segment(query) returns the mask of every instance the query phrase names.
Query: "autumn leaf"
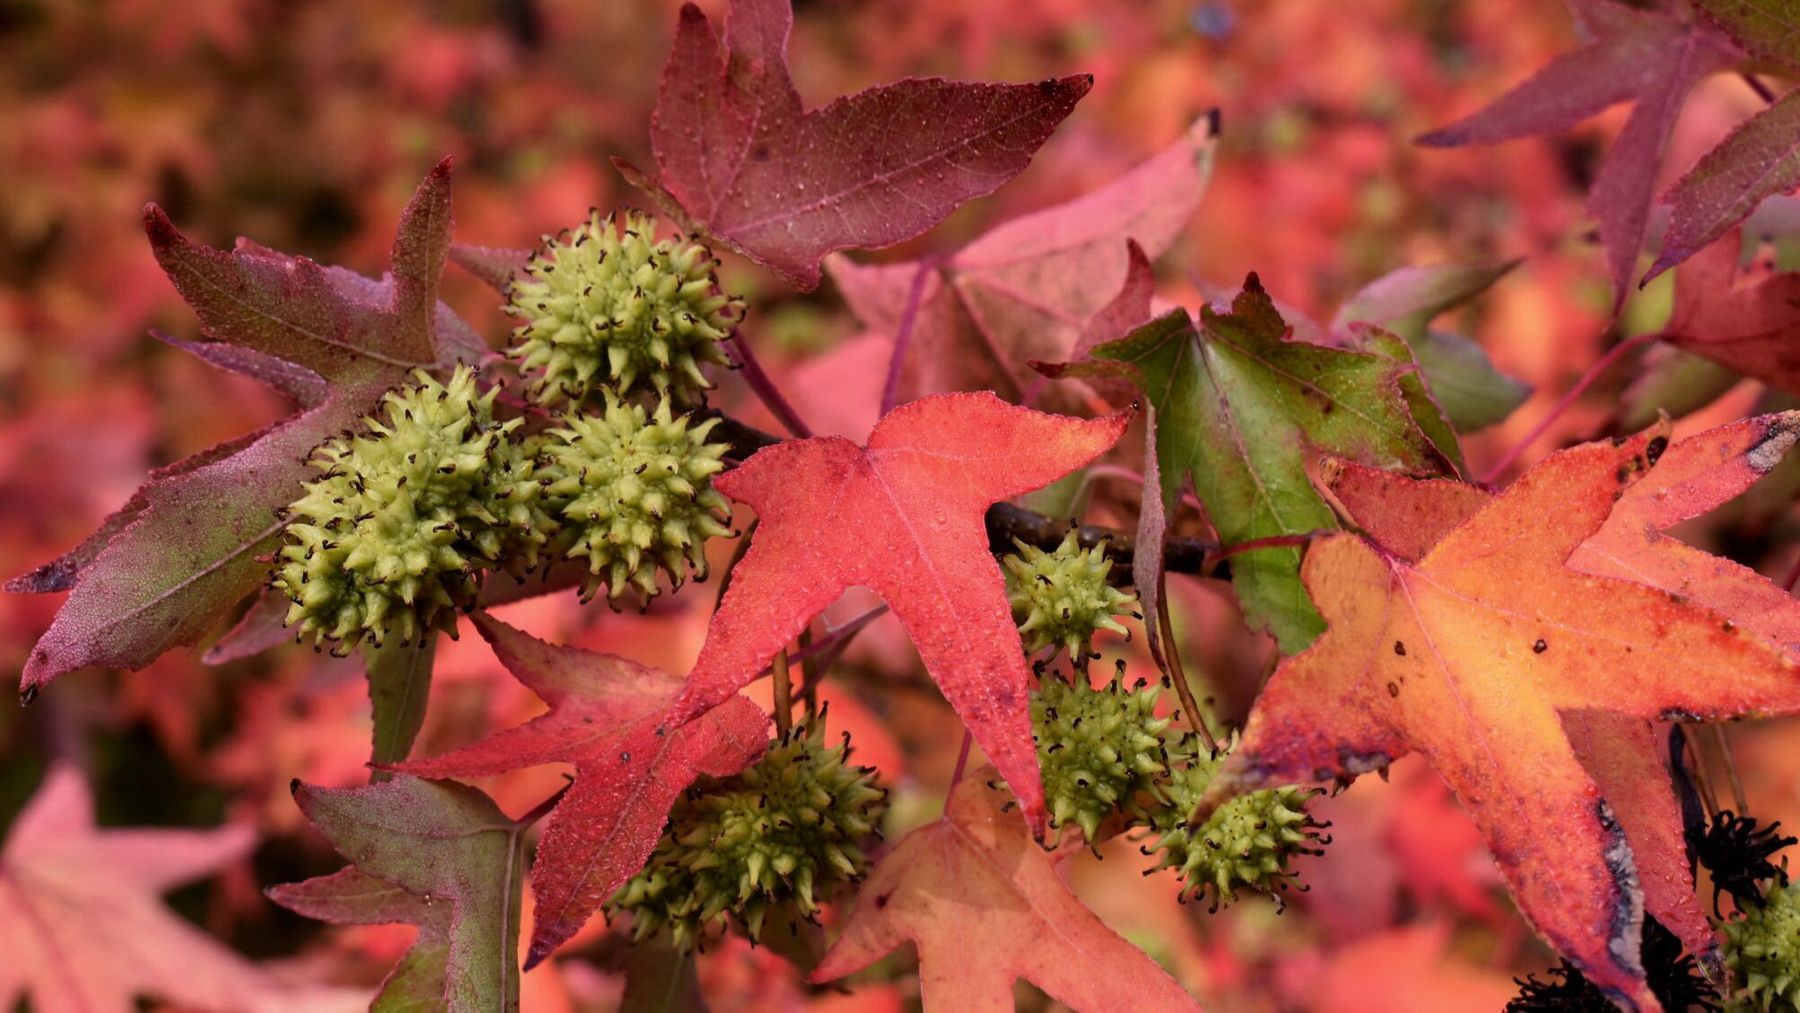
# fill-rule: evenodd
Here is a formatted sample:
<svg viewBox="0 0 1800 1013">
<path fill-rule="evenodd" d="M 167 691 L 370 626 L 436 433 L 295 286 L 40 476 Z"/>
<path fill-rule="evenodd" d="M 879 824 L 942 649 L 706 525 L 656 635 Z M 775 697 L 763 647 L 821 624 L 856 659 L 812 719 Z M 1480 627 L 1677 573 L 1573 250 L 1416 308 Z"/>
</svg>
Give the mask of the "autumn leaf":
<svg viewBox="0 0 1800 1013">
<path fill-rule="evenodd" d="M 871 88 L 817 109 L 806 110 L 787 70 L 786 49 L 793 16 L 787 0 L 733 0 L 721 39 L 697 5 L 684 5 L 650 127 L 659 177 L 614 159 L 630 180 L 653 194 L 688 231 L 704 232 L 809 291 L 819 283 L 819 260 L 833 250 L 888 246 L 924 232 L 965 201 L 991 192 L 1023 170 L 1036 150 L 1093 84 L 1088 74 L 1016 85 L 913 79 Z"/>
<path fill-rule="evenodd" d="M 140 996 L 208 1009 L 243 1008 L 274 990 L 261 970 L 163 906 L 160 895 L 178 886 L 206 876 L 244 857 L 255 844 L 250 828 L 231 825 L 218 830 L 100 829 L 93 823 L 93 799 L 78 770 L 56 765 L 13 826 L 0 853 L 0 1007 L 13 1010 L 24 1000 L 37 1010 L 131 1011 Z"/>
<path fill-rule="evenodd" d="M 1703 14 L 1730 34 L 1736 41 L 1758 57 L 1787 69 L 1800 69 L 1800 8 L 1791 0 L 1694 0 L 1694 4 Z"/>
<path fill-rule="evenodd" d="M 1084 421 L 1019 408 L 985 393 L 931 396 L 902 406 L 880 420 L 863 448 L 837 436 L 790 441 L 764 449 L 714 482 L 721 492 L 757 510 L 759 521 L 668 720 L 673 726 L 705 714 L 762 673 L 775 655 L 848 587 L 865 585 L 880 595 L 905 626 L 932 677 L 1021 801 L 1034 832 L 1043 833 L 1045 813 L 1027 702 L 1030 679 L 999 566 L 990 553 L 983 517 L 989 505 L 1051 483 L 1110 447 L 1126 428 L 1130 412 Z"/>
<path fill-rule="evenodd" d="M 820 984 L 857 972 L 908 942 L 917 948 L 922 1002 L 927 1010 L 1006 1011 L 1014 1010 L 1013 981 L 1023 978 L 1071 1008 L 1087 1011 L 1198 1010 L 1198 1004 L 1156 962 L 1105 926 L 1069 889 L 1056 870 L 1062 856 L 1039 848 L 1020 815 L 1005 810 L 1006 795 L 985 785 L 993 770 L 978 770 L 953 789 L 942 818 L 906 835 L 880 863 L 860 889 L 842 932 L 810 979 Z"/>
<path fill-rule="evenodd" d="M 197 315 L 211 342 L 182 344 L 216 365 L 249 375 L 302 399 L 289 419 L 156 471 L 124 507 L 71 553 L 5 585 L 13 592 L 72 592 L 25 664 L 21 692 L 28 697 L 60 674 L 89 665 L 139 668 L 174 646 L 195 642 L 263 582 L 282 527 L 274 512 L 294 500 L 312 471 L 304 460 L 321 439 L 359 423 L 385 391 L 415 370 L 479 357 L 479 338 L 436 300 L 436 287 L 449 244 L 451 163 L 446 159 L 426 178 L 403 213 L 392 252 L 391 273 L 380 282 L 243 242 L 231 253 L 192 244 L 154 204 L 145 209 L 145 224 L 158 261 Z"/>
<path fill-rule="evenodd" d="M 1715 243 L 1681 266 L 1675 277 L 1674 305 L 1661 337 L 1671 344 L 1790 393 L 1800 393 L 1800 273 L 1760 268 L 1746 275 L 1738 270 L 1738 242 Z"/>
<path fill-rule="evenodd" d="M 1096 346 L 1084 363 L 1038 367 L 1053 376 L 1117 372 L 1138 384 L 1156 410 L 1155 444 L 1164 510 L 1174 513 L 1184 484 L 1191 481 L 1224 545 L 1334 528 L 1335 519 L 1305 473 L 1309 446 L 1379 464 L 1426 471 L 1451 472 L 1450 460 L 1419 428 L 1401 381 L 1417 373 L 1397 338 L 1359 352 L 1291 340 L 1290 330 L 1253 274 L 1227 312 L 1204 306 L 1198 328 L 1184 310 L 1173 310 L 1121 340 Z M 1238 554 L 1232 562 L 1233 584 L 1250 627 L 1273 634 L 1284 653 L 1300 650 L 1323 628 L 1299 580 L 1299 549 L 1276 547 Z"/>
<path fill-rule="evenodd" d="M 435 758 L 393 765 L 390 769 L 426 778 L 481 777 L 548 763 L 574 763 L 576 782 L 548 817 L 534 863 L 532 884 L 537 909 L 526 966 L 534 967 L 580 928 L 599 906 L 644 865 L 662 831 L 673 802 L 700 774 L 727 777 L 760 757 L 767 743 L 768 718 L 748 699 L 731 694 L 692 725 L 664 730 L 658 721 L 681 686 L 679 678 L 622 658 L 543 643 L 481 612 L 473 620 L 508 670 L 549 705 L 550 711 L 528 723 Z"/>
<path fill-rule="evenodd" d="M 1060 360 L 1079 354 L 1078 339 L 1093 318 L 1114 301 L 1128 281 L 1132 242 L 1147 261 L 1170 249 L 1198 206 L 1210 175 L 1217 132 L 1216 120 L 1204 116 L 1169 146 L 1106 186 L 1065 203 L 1006 221 L 950 256 L 896 264 L 858 264 L 841 255 L 827 259 L 825 266 L 855 315 L 876 341 L 892 347 L 911 301 L 916 303 L 897 394 L 900 403 L 931 393 L 991 389 L 1010 399 L 1021 399 L 1043 381 L 1025 365 L 1029 359 Z M 1141 314 L 1122 323 L 1131 328 L 1149 319 L 1147 291 Z M 1146 262 L 1142 282 L 1153 286 Z"/>
<path fill-rule="evenodd" d="M 1622 302 L 1645 239 L 1657 176 L 1672 128 L 1689 92 L 1702 78 L 1735 65 L 1744 57 L 1724 32 L 1680 12 L 1654 7 L 1635 7 L 1611 0 L 1568 0 L 1574 15 L 1593 41 L 1560 56 L 1517 87 L 1474 114 L 1417 138 L 1421 145 L 1445 147 L 1494 142 L 1565 130 L 1617 103 L 1634 101 L 1633 111 L 1603 161 L 1589 194 L 1589 207 L 1597 220 L 1615 293 L 1615 308 Z"/>
<path fill-rule="evenodd" d="M 1673 186 L 1664 198 L 1672 207 L 1672 218 L 1660 253 L 1646 280 L 1685 260 L 1728 233 L 1770 195 L 1792 192 L 1800 183 L 1800 91 L 1794 91 L 1739 125 Z"/>
<path fill-rule="evenodd" d="M 1206 804 L 1262 785 L 1356 775 L 1416 750 L 1427 757 L 1480 827 L 1526 919 L 1592 980 L 1621 998 L 1655 1008 L 1635 954 L 1643 903 L 1639 872 L 1615 811 L 1577 757 L 1562 724 L 1567 712 L 1595 712 L 1643 721 L 1672 716 L 1708 720 L 1800 710 L 1800 665 L 1745 624 L 1749 621 L 1670 591 L 1581 571 L 1578 549 L 1595 537 L 1667 443 L 1648 433 L 1621 445 L 1591 444 L 1552 455 L 1488 502 L 1480 491 L 1443 482 L 1416 483 L 1423 506 L 1383 523 L 1396 545 L 1348 534 L 1321 540 L 1308 553 L 1304 578 L 1329 627 L 1312 649 L 1285 662 L 1270 680 Z M 1627 522 L 1655 517 L 1684 484 L 1670 481 L 1642 504 L 1620 507 Z M 1460 513 L 1466 518 L 1433 543 L 1430 520 Z"/>
<path fill-rule="evenodd" d="M 409 1009 L 446 1009 L 460 1013 L 519 1009 L 518 937 L 524 834 L 529 823 L 510 820 L 485 794 L 463 785 L 401 778 L 358 789 L 329 789 L 293 782 L 294 798 L 311 822 L 352 864 L 339 872 L 269 889 L 270 899 L 303 915 L 343 926 L 406 922 L 420 927 L 418 940 L 386 978 L 370 1009 L 379 1013 Z"/>
</svg>

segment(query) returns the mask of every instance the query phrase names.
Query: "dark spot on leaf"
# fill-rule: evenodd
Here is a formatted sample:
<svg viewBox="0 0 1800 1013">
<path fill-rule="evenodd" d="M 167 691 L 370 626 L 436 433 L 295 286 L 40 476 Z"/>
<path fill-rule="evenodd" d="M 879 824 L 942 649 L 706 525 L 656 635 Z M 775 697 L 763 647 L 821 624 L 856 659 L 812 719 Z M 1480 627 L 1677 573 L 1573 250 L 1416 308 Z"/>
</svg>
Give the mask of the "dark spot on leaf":
<svg viewBox="0 0 1800 1013">
<path fill-rule="evenodd" d="M 1393 645 L 1394 653 L 1398 656 L 1406 656 L 1406 649 L 1402 641 L 1396 640 Z"/>
<path fill-rule="evenodd" d="M 1647 443 L 1645 455 L 1649 463 L 1655 465 L 1667 448 L 1669 442 L 1667 436 L 1656 436 Z"/>
<path fill-rule="evenodd" d="M 1542 654 L 1548 649 L 1548 645 L 1545 640 L 1540 638 L 1534 642 L 1532 649 L 1535 654 Z"/>
<path fill-rule="evenodd" d="M 892 891 L 886 893 L 878 894 L 875 899 L 875 904 L 878 909 L 884 909 L 890 901 L 892 896 Z"/>
<path fill-rule="evenodd" d="M 1390 681 L 1386 685 L 1388 693 L 1391 698 L 1397 698 L 1400 692 L 1399 687 L 1395 682 Z"/>
</svg>

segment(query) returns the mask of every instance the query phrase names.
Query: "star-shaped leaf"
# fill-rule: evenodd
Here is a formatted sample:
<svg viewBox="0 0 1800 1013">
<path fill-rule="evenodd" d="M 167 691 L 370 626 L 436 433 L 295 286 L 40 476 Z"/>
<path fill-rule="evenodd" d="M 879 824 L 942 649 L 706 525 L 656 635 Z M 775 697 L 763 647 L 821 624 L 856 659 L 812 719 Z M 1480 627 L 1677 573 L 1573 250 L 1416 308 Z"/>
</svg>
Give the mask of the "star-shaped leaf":
<svg viewBox="0 0 1800 1013">
<path fill-rule="evenodd" d="M 244 825 L 212 830 L 98 829 L 93 822 L 93 798 L 77 770 L 54 766 L 36 795 L 10 829 L 0 861 L 0 1007 L 13 1010 L 23 998 L 38 1010 L 131 1011 L 138 996 L 209 1009 L 245 1008 L 273 990 L 259 969 L 163 906 L 160 894 L 208 875 L 248 854 L 255 835 Z"/>
<path fill-rule="evenodd" d="M 1754 617 L 1725 613 L 1678 592 L 1593 573 L 1627 536 L 1645 544 L 1662 545 L 1658 524 L 1699 500 L 1693 490 L 1725 479 L 1682 478 L 1681 460 L 1702 461 L 1723 443 L 1678 457 L 1674 477 L 1633 498 L 1634 484 L 1651 468 L 1667 439 L 1651 432 L 1619 445 L 1589 444 L 1547 458 L 1490 501 L 1479 489 L 1442 482 L 1385 483 L 1385 508 L 1411 498 L 1411 507 L 1360 515 L 1384 517 L 1373 542 L 1357 535 L 1337 535 L 1316 543 L 1306 557 L 1305 582 L 1327 621 L 1328 631 L 1305 653 L 1286 660 L 1257 701 L 1239 748 L 1232 753 L 1205 804 L 1213 804 L 1240 790 L 1291 781 L 1356 775 L 1416 750 L 1428 758 L 1481 828 L 1524 916 L 1591 979 L 1620 997 L 1654 1009 L 1635 947 L 1644 910 L 1640 871 L 1614 809 L 1581 763 L 1564 727 L 1565 714 L 1594 712 L 1642 722 L 1672 716 L 1701 720 L 1800 710 L 1800 664 L 1749 625 Z M 1784 449 L 1794 441 L 1790 425 L 1763 426 L 1757 445 Z M 1632 562 L 1654 566 L 1656 555 L 1632 552 Z M 1752 468 L 1768 454 L 1742 454 Z M 1443 519 L 1462 517 L 1446 534 Z"/>
<path fill-rule="evenodd" d="M 353 865 L 332 874 L 269 889 L 271 899 L 303 915 L 336 924 L 356 925 L 404 922 L 420 927 L 418 940 L 386 978 L 370 1009 L 383 1012 L 410 1009 L 445 1009 L 462 1013 L 519 1009 L 518 935 L 525 824 L 508 818 L 485 794 L 467 786 L 404 777 L 358 789 L 330 789 L 294 783 L 295 799 L 312 823 Z"/>
<path fill-rule="evenodd" d="M 955 787 L 942 818 L 910 833 L 883 859 L 860 889 L 844 929 L 811 978 L 819 983 L 854 973 L 908 942 L 917 948 L 922 1000 L 928 1010 L 1012 1011 L 1014 981 L 1022 977 L 1071 1008 L 1091 1011 L 1198 1010 L 1198 1004 L 1155 961 L 1105 926 L 1066 886 L 1057 872 L 1058 856 L 1035 845 L 1021 816 L 1005 811 L 1006 796 L 982 783 L 992 772 L 983 769 Z"/>
<path fill-rule="evenodd" d="M 390 769 L 428 778 L 481 777 L 545 763 L 575 763 L 576 782 L 548 817 L 533 868 L 532 887 L 537 903 L 527 967 L 535 966 L 581 927 L 599 906 L 641 868 L 653 849 L 675 800 L 700 774 L 727 777 L 760 757 L 768 742 L 768 717 L 748 699 L 731 694 L 701 719 L 680 728 L 663 729 L 658 722 L 681 685 L 679 678 L 619 657 L 543 643 L 481 612 L 473 621 L 509 671 L 551 707 L 545 715 L 459 750 L 430 759 L 396 765 Z"/>
<path fill-rule="evenodd" d="M 1715 243 L 1681 266 L 1676 275 L 1674 305 L 1661 337 L 1673 344 L 1747 376 L 1792 393 L 1800 393 L 1800 272 L 1779 272 L 1760 267 L 1748 274 L 1739 272 L 1738 242 Z"/>
<path fill-rule="evenodd" d="M 1774 194 L 1792 192 L 1800 183 L 1800 91 L 1794 91 L 1740 124 L 1673 186 L 1665 198 L 1672 206 L 1672 218 L 1658 258 L 1647 277 L 1651 277 L 1685 260 L 1722 237 L 1751 214 L 1764 199 Z"/>
<path fill-rule="evenodd" d="M 1085 421 L 1019 408 L 984 393 L 932 396 L 898 408 L 880 420 L 863 448 L 837 436 L 788 442 L 761 450 L 737 469 L 714 480 L 720 491 L 758 511 L 758 526 L 709 627 L 707 639 L 669 718 L 674 725 L 704 714 L 761 674 L 774 656 L 847 588 L 862 585 L 878 593 L 905 625 L 930 674 L 1019 798 L 1034 832 L 1043 832 L 1045 813 L 1028 708 L 1029 674 L 1000 569 L 990 552 L 983 518 L 988 505 L 1047 485 L 1115 444 L 1129 420 L 1129 413 Z"/>
<path fill-rule="evenodd" d="M 25 664 L 21 689 L 28 696 L 64 672 L 89 665 L 141 667 L 172 647 L 198 640 L 268 577 L 268 557 L 282 530 L 274 512 L 294 500 L 313 471 L 304 460 L 321 439 L 358 423 L 388 389 L 418 367 L 436 367 L 480 356 L 481 342 L 435 296 L 450 237 L 450 162 L 446 159 L 426 178 L 401 217 L 388 277 L 378 281 L 243 242 L 229 253 L 192 244 L 154 204 L 146 208 L 145 224 L 158 261 L 198 316 L 211 343 L 180 343 L 215 364 L 256 377 L 301 400 L 295 416 L 157 471 L 101 529 L 69 554 L 7 584 L 15 592 L 73 591 Z"/>
<path fill-rule="evenodd" d="M 1253 274 L 1228 312 L 1204 307 L 1198 328 L 1184 310 L 1173 310 L 1121 340 L 1096 346 L 1085 363 L 1039 367 L 1053 375 L 1088 375 L 1111 372 L 1137 382 L 1157 412 L 1156 449 L 1164 509 L 1174 512 L 1184 485 L 1191 481 L 1224 545 L 1333 528 L 1336 520 L 1306 475 L 1307 450 L 1316 448 L 1382 465 L 1441 472 L 1453 471 L 1450 460 L 1421 430 L 1409 401 L 1418 377 L 1403 344 L 1389 335 L 1367 332 L 1367 352 L 1298 342 Z M 1233 584 L 1251 627 L 1272 633 L 1285 653 L 1302 649 L 1323 627 L 1299 580 L 1299 549 L 1280 547 L 1239 554 L 1232 562 Z"/>
<path fill-rule="evenodd" d="M 708 234 L 809 290 L 818 284 L 820 258 L 837 249 L 883 247 L 923 233 L 965 201 L 991 192 L 1023 170 L 1036 150 L 1092 85 L 1087 75 L 1014 85 L 912 79 L 875 87 L 812 110 L 806 110 L 787 70 L 786 47 L 793 20 L 789 0 L 733 0 L 721 39 L 698 6 L 684 5 L 650 128 L 659 177 L 619 162 L 631 181 L 651 191 L 688 230 Z"/>
<path fill-rule="evenodd" d="M 1419 144 L 1444 147 L 1493 142 L 1565 130 L 1619 102 L 1635 101 L 1631 115 L 1603 161 L 1589 196 L 1589 207 L 1598 221 L 1617 304 L 1623 300 L 1647 231 L 1657 175 L 1671 131 L 1687 95 L 1702 78 L 1740 63 L 1744 56 L 1725 33 L 1686 12 L 1657 6 L 1634 6 L 1612 0 L 1569 0 L 1572 11 L 1593 41 L 1560 56 L 1517 87 L 1467 118 L 1419 137 Z"/>
</svg>

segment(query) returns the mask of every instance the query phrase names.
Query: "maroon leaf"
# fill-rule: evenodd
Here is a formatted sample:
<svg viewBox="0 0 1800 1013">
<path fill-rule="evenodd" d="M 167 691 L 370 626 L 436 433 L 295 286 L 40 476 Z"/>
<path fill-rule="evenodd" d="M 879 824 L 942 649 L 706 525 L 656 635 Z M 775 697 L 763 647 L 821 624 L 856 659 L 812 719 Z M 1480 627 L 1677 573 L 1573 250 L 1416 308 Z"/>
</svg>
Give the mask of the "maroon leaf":
<svg viewBox="0 0 1800 1013">
<path fill-rule="evenodd" d="M 480 777 L 545 763 L 575 763 L 576 781 L 548 818 L 531 876 L 537 911 L 526 968 L 533 967 L 573 934 L 613 892 L 642 867 L 655 845 L 674 801 L 698 775 L 729 776 L 759 758 L 767 744 L 767 716 L 744 696 L 733 696 L 693 724 L 659 733 L 658 724 L 683 680 L 622 658 L 543 643 L 481 612 L 473 620 L 507 669 L 550 706 L 547 714 L 452 753 L 385 768 L 427 778 Z"/>
<path fill-rule="evenodd" d="M 498 291 L 506 292 L 514 276 L 523 269 L 533 254 L 533 250 L 482 246 L 466 244 L 453 244 L 450 250 L 450 259 L 465 270 Z"/>
<path fill-rule="evenodd" d="M 1092 85 L 1087 74 L 1015 86 L 916 78 L 872 88 L 813 110 L 805 109 L 786 68 L 786 47 L 793 16 L 787 0 L 734 0 L 721 39 L 697 5 L 684 5 L 652 123 L 652 140 L 660 177 L 652 180 L 635 167 L 621 166 L 638 185 L 647 185 L 690 230 L 705 232 L 808 290 L 818 285 L 818 260 L 835 249 L 884 247 L 925 232 L 964 201 L 990 193 L 1025 168 L 1031 156 Z"/>
<path fill-rule="evenodd" d="M 1496 101 L 1471 116 L 1417 138 L 1421 145 L 1446 147 L 1491 142 L 1564 130 L 1620 101 L 1636 100 L 1635 108 L 1602 165 L 1589 197 L 1589 206 L 1599 223 L 1615 294 L 1615 308 L 1622 301 L 1646 233 L 1655 180 L 1672 127 L 1690 89 L 1705 76 L 1737 64 L 1744 54 L 1717 28 L 1656 8 L 1636 8 L 1610 0 L 1570 0 L 1571 7 L 1595 40 L 1561 56 Z"/>
<path fill-rule="evenodd" d="M 1672 221 L 1661 252 L 1645 281 L 1690 257 L 1743 221 L 1765 197 L 1794 190 L 1800 183 L 1800 91 L 1795 91 L 1738 126 L 1726 139 L 1706 154 L 1665 196 L 1673 208 Z"/>
<path fill-rule="evenodd" d="M 194 245 L 152 204 L 144 218 L 158 260 L 217 345 L 180 343 L 218 365 L 253 375 L 301 401 L 305 410 L 256 434 L 244 436 L 154 473 L 126 506 L 73 552 L 7 584 L 9 591 L 73 590 L 28 659 L 21 690 L 28 696 L 63 672 L 89 665 L 140 667 L 175 645 L 195 642 L 263 580 L 281 528 L 274 511 L 295 499 L 311 471 L 303 460 L 322 438 L 358 423 L 386 390 L 419 366 L 442 366 L 477 353 L 480 340 L 434 297 L 450 233 L 450 160 L 445 160 L 427 177 L 403 214 L 392 254 L 392 276 L 378 281 L 243 242 L 231 253 Z"/>
<path fill-rule="evenodd" d="M 1676 275 L 1674 306 L 1663 337 L 1675 345 L 1790 393 L 1800 393 L 1800 273 L 1776 272 L 1762 268 L 1746 276 L 1738 269 L 1738 243 L 1728 241 L 1710 245 L 1680 267 Z"/>
</svg>

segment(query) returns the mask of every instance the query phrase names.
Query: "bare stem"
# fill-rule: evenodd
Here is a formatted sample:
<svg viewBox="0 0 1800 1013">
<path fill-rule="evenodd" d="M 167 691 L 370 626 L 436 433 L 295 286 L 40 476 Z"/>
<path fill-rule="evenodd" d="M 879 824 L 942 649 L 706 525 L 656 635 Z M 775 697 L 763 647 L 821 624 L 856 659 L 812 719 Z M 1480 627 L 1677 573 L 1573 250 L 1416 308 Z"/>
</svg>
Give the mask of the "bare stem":
<svg viewBox="0 0 1800 1013">
<path fill-rule="evenodd" d="M 1190 724 L 1210 752 L 1217 752 L 1218 746 L 1193 695 L 1180 658 L 1179 646 L 1175 638 L 1169 614 L 1169 601 L 1164 574 L 1158 573 L 1158 605 L 1156 618 L 1163 643 L 1163 653 L 1168 665 L 1168 674 Z"/>
<path fill-rule="evenodd" d="M 919 261 L 909 288 L 898 326 L 885 380 L 880 405 L 880 414 L 884 416 L 895 407 L 899 396 L 899 385 L 906 354 L 915 325 L 923 290 L 930 274 L 936 270 L 936 257 L 925 257 Z"/>
<path fill-rule="evenodd" d="M 743 376 L 747 384 L 774 416 L 794 437 L 804 439 L 812 436 L 812 431 L 801 419 L 764 370 L 742 337 L 741 333 L 736 333 L 731 339 L 738 358 Z"/>
<path fill-rule="evenodd" d="M 779 737 L 785 741 L 792 729 L 792 703 L 788 651 L 784 648 L 776 654 L 773 663 L 774 722 Z"/>
<path fill-rule="evenodd" d="M 1613 365 L 1632 351 L 1657 339 L 1658 335 L 1654 332 L 1638 335 L 1620 342 L 1599 359 L 1563 396 L 1537 425 L 1501 457 L 1482 478 L 1483 483 L 1490 484 L 1503 475 L 1534 442 L 1602 375 Z"/>
</svg>

